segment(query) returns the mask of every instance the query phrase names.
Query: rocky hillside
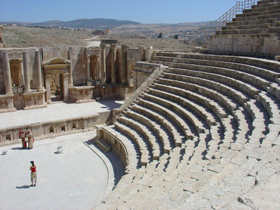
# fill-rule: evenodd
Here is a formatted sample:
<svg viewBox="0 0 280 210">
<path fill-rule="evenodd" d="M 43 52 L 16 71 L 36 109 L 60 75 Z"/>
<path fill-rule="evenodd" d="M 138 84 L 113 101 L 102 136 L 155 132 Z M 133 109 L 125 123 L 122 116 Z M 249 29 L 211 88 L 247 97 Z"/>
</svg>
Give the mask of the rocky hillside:
<svg viewBox="0 0 280 210">
<path fill-rule="evenodd" d="M 0 24 L 9 24 L 16 23 L 17 25 L 34 26 L 53 27 L 57 27 L 78 28 L 100 29 L 113 28 L 120 26 L 127 25 L 138 25 L 142 24 L 137 22 L 125 20 L 106 19 L 102 18 L 96 18 L 94 19 L 80 19 L 69 21 L 65 21 L 55 20 L 40 22 L 31 23 L 11 22 L 1 22 L 0 20 Z"/>
</svg>

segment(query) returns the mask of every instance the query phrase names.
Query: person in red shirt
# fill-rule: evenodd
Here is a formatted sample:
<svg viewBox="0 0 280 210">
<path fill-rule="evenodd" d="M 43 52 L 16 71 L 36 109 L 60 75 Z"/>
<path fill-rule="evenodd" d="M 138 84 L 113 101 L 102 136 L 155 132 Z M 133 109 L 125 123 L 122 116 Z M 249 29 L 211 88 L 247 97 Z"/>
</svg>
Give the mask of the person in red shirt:
<svg viewBox="0 0 280 210">
<path fill-rule="evenodd" d="M 30 169 L 31 171 L 31 184 L 32 182 L 31 186 L 36 186 L 37 178 L 36 166 L 34 162 L 35 161 L 30 161 L 31 165 Z"/>
</svg>

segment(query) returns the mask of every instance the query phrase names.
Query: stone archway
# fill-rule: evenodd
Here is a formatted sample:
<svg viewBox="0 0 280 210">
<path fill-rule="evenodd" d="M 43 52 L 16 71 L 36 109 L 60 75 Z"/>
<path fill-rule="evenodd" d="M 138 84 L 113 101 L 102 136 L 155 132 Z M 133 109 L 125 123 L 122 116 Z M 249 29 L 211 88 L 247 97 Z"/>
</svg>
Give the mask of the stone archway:
<svg viewBox="0 0 280 210">
<path fill-rule="evenodd" d="M 69 100 L 68 84 L 69 70 L 71 63 L 69 60 L 67 60 L 60 58 L 56 57 L 47 61 L 42 64 L 44 71 L 45 80 L 46 94 L 46 100 L 47 104 L 52 102 L 52 97 L 53 91 L 57 91 L 56 94 L 58 94 L 57 98 L 65 102 Z M 57 86 L 57 90 L 55 90 L 52 88 L 54 84 Z"/>
</svg>

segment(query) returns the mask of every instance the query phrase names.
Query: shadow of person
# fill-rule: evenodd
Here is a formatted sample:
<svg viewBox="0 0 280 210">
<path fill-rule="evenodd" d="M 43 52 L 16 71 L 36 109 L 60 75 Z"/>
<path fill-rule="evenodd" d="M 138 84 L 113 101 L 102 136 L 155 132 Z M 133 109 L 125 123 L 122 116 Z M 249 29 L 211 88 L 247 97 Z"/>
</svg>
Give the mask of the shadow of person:
<svg viewBox="0 0 280 210">
<path fill-rule="evenodd" d="M 14 148 L 11 149 L 13 150 L 26 150 L 27 148 L 18 147 L 14 147 Z"/>
<path fill-rule="evenodd" d="M 30 185 L 25 185 L 21 186 L 16 186 L 17 189 L 26 189 L 30 188 Z"/>
</svg>

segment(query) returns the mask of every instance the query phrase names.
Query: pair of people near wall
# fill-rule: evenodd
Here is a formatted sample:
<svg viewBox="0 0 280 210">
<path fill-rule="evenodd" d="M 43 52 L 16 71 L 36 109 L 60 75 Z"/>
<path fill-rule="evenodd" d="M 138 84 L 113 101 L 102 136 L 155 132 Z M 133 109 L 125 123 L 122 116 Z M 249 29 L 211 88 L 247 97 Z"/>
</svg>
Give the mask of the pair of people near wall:
<svg viewBox="0 0 280 210">
<path fill-rule="evenodd" d="M 25 131 L 21 129 L 19 131 L 19 138 L 21 139 L 22 143 L 22 148 L 25 149 L 25 148 L 32 149 L 34 144 L 34 138 L 32 133 L 30 129 L 27 131 Z"/>
</svg>

